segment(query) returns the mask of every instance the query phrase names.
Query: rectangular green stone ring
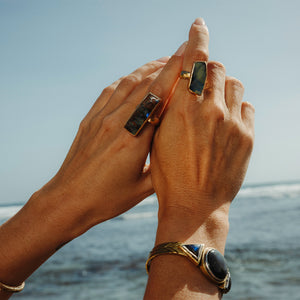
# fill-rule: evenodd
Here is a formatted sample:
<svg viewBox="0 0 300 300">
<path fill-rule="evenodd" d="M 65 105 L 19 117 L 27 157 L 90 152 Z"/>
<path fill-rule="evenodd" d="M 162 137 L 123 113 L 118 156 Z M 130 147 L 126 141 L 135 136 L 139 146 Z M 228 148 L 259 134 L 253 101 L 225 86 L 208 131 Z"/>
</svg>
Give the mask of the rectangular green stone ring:
<svg viewBox="0 0 300 300">
<path fill-rule="evenodd" d="M 190 92 L 199 96 L 201 95 L 204 88 L 207 75 L 207 66 L 206 62 L 202 61 L 198 62 L 194 62 L 193 68 L 192 70 L 192 74 L 190 78 L 189 86 L 189 90 Z"/>
<path fill-rule="evenodd" d="M 139 131 L 140 132 L 147 122 L 151 117 L 158 107 L 161 101 L 161 99 L 155 95 L 151 93 L 149 93 L 138 106 L 134 112 L 128 120 L 124 127 L 126 129 L 134 136 L 138 135 Z"/>
</svg>

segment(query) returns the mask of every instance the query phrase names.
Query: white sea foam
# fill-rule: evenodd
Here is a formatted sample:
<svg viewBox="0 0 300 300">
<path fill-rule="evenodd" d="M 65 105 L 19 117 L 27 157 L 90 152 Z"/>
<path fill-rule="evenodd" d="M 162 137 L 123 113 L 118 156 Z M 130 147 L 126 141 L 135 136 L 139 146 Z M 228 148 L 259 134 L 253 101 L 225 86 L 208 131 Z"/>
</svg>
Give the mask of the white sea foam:
<svg viewBox="0 0 300 300">
<path fill-rule="evenodd" d="M 239 192 L 238 195 L 239 198 L 272 198 L 276 199 L 281 198 L 295 198 L 300 197 L 300 183 L 277 183 L 279 184 L 274 184 L 256 185 L 243 187 Z M 142 201 L 138 206 L 149 205 L 157 203 L 157 198 L 156 194 L 154 194 Z"/>
<path fill-rule="evenodd" d="M 126 213 L 121 216 L 124 220 L 134 219 L 138 219 L 153 218 L 157 216 L 157 213 L 155 212 L 150 211 L 150 212 L 131 213 Z"/>
<path fill-rule="evenodd" d="M 0 220 L 8 219 L 9 218 L 18 212 L 22 207 L 23 206 L 18 205 L 15 205 L 11 206 L 6 206 L 0 207 Z"/>
<path fill-rule="evenodd" d="M 275 199 L 284 198 L 293 198 L 300 197 L 300 183 L 296 183 L 292 184 L 282 184 L 270 185 L 266 185 L 247 187 L 241 189 L 238 195 L 239 198 L 271 198 Z"/>
<path fill-rule="evenodd" d="M 290 184 L 276 184 L 251 186 L 242 188 L 238 194 L 238 198 L 271 198 L 275 199 L 288 198 L 300 198 L 300 183 L 292 183 Z M 0 206 L 0 220 L 2 221 L 7 219 L 11 217 L 19 211 L 22 207 L 22 205 L 12 205 L 10 206 Z M 121 218 L 126 220 L 129 219 L 136 219 L 151 218 L 156 217 L 157 212 L 152 210 L 147 212 L 129 212 L 122 215 Z M 157 203 L 157 197 L 154 193 L 141 202 L 138 206 L 152 205 Z"/>
</svg>

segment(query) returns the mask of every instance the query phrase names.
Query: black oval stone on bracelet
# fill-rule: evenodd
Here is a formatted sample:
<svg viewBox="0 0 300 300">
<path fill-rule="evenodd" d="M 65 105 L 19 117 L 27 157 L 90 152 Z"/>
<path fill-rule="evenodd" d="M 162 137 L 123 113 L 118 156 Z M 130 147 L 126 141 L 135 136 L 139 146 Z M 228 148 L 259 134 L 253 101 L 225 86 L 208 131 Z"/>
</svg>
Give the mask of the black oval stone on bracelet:
<svg viewBox="0 0 300 300">
<path fill-rule="evenodd" d="M 224 258 L 221 254 L 220 252 L 215 249 L 211 249 L 206 255 L 206 258 L 207 264 L 212 273 L 218 280 L 223 281 L 226 277 L 228 268 Z"/>
<path fill-rule="evenodd" d="M 229 270 L 225 259 L 221 253 L 217 250 L 211 247 L 207 247 L 203 244 L 184 244 L 177 242 L 169 242 L 160 244 L 153 248 L 149 255 L 146 265 L 147 273 L 150 269 L 150 264 L 152 260 L 156 257 L 160 255 L 169 254 L 174 254 L 184 256 L 188 258 L 192 263 L 198 267 L 207 278 L 211 281 L 220 289 L 221 293 L 228 293 L 231 287 L 231 278 Z"/>
</svg>

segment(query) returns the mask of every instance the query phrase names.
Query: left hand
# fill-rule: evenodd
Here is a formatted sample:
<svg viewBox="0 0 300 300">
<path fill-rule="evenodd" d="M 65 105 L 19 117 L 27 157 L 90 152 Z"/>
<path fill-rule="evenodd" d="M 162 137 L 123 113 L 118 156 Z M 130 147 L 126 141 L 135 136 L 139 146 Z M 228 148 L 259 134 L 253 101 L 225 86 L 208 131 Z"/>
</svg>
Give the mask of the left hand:
<svg viewBox="0 0 300 300">
<path fill-rule="evenodd" d="M 85 230 L 94 225 L 123 213 L 154 192 L 150 174 L 150 168 L 144 168 L 146 159 L 149 152 L 155 127 L 147 125 L 138 136 L 134 137 L 124 128 L 125 123 L 145 96 L 150 91 L 163 99 L 167 98 L 177 80 L 178 75 L 169 69 L 181 59 L 170 59 L 169 63 L 154 61 L 147 64 L 138 69 L 131 74 L 122 78 L 104 90 L 82 122 L 72 146 L 62 166 L 54 178 L 38 192 L 48 196 L 54 195 L 53 199 L 62 199 L 67 205 L 68 214 L 74 216 L 83 221 L 80 231 Z"/>
<path fill-rule="evenodd" d="M 159 61 L 150 62 L 129 75 L 124 77 L 104 90 L 81 124 L 78 133 L 62 166 L 53 179 L 31 197 L 24 207 L 13 217 L 0 227 L 0 264 L 0 279 L 9 285 L 16 286 L 20 284 L 61 246 L 85 232 L 92 226 L 123 213 L 153 192 L 150 170 L 144 171 L 144 166 L 150 147 L 155 127 L 147 125 L 137 137 L 132 136 L 124 127 L 125 123 L 145 96 L 150 91 L 163 99 L 167 98 L 178 76 L 171 68 L 182 59 L 170 59 L 167 65 L 163 62 Z M 0 291 L 0 299 L 9 299 L 7 293 Z"/>
</svg>

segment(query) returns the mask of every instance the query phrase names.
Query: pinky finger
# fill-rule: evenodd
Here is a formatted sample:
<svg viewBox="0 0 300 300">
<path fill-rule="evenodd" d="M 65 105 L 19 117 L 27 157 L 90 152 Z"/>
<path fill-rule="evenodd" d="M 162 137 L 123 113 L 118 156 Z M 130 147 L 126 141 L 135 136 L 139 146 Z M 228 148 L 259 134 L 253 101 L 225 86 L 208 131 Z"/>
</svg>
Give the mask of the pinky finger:
<svg viewBox="0 0 300 300">
<path fill-rule="evenodd" d="M 242 119 L 246 127 L 254 134 L 254 123 L 255 109 L 253 105 L 251 103 L 247 102 L 243 102 L 242 105 L 241 109 L 241 113 Z"/>
</svg>

